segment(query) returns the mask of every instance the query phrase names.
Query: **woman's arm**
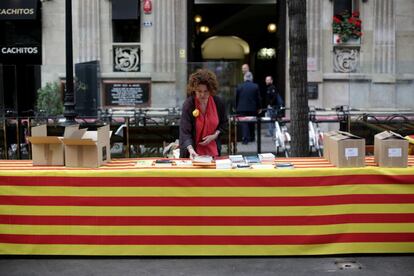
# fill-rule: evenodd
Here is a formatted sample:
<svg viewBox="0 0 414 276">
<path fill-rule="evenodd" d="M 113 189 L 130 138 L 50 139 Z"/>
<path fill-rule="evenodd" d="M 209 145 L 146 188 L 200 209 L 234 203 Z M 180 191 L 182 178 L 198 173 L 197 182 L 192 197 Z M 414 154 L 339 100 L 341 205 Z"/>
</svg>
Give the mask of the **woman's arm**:
<svg viewBox="0 0 414 276">
<path fill-rule="evenodd" d="M 193 104 L 192 103 L 191 98 L 187 98 L 183 105 L 182 110 L 182 112 L 180 120 L 180 143 L 182 147 L 186 148 L 190 145 L 193 145 L 193 126 L 192 122 L 193 118 L 191 117 L 192 115 Z"/>
<path fill-rule="evenodd" d="M 218 136 L 219 135 L 227 131 L 228 127 L 228 119 L 224 102 L 218 97 L 214 97 L 217 109 L 217 111 L 219 119 L 219 124 L 217 128 L 218 133 L 219 132 Z"/>
<path fill-rule="evenodd" d="M 194 108 L 194 97 L 188 97 L 183 104 L 181 116 L 180 121 L 180 135 L 179 139 L 180 147 L 180 158 L 186 158 L 190 157 L 195 154 L 194 147 L 193 149 L 194 143 L 194 119 L 192 116 L 192 112 Z"/>
</svg>

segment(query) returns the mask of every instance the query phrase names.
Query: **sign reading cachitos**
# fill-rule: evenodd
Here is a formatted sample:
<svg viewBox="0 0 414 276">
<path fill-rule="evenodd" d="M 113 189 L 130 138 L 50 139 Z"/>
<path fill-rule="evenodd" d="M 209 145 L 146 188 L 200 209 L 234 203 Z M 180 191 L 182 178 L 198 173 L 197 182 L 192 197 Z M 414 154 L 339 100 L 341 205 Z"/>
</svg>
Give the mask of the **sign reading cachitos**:
<svg viewBox="0 0 414 276">
<path fill-rule="evenodd" d="M 16 64 L 20 63 L 27 64 L 41 64 L 42 60 L 42 56 L 41 47 L 38 45 L 13 45 L 9 46 L 0 44 L 0 63 L 11 64 Z"/>
<path fill-rule="evenodd" d="M 4 47 L 0 46 L 0 53 L 4 55 L 35 55 L 39 54 L 39 47 L 35 46 L 31 47 Z"/>
<path fill-rule="evenodd" d="M 36 19 L 37 7 L 37 0 L 0 0 L 0 20 L 25 20 Z"/>
</svg>

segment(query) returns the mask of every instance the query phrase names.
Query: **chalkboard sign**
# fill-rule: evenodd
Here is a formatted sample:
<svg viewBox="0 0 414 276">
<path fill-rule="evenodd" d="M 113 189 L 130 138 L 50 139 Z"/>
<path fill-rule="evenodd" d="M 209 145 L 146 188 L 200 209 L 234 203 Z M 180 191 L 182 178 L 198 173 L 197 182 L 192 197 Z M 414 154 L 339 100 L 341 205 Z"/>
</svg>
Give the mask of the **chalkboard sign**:
<svg viewBox="0 0 414 276">
<path fill-rule="evenodd" d="M 318 83 L 308 83 L 307 86 L 308 95 L 308 99 L 318 99 Z"/>
<path fill-rule="evenodd" d="M 104 82 L 105 100 L 105 105 L 110 106 L 149 106 L 150 90 L 150 81 L 112 81 L 110 82 Z"/>
</svg>

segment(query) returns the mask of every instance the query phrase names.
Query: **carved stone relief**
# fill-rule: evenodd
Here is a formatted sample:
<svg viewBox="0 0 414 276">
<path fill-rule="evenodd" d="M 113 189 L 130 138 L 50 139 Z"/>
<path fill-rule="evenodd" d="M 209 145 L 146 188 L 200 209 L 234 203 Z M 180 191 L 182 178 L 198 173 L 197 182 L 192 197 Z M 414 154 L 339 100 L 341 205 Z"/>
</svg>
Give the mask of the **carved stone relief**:
<svg viewBox="0 0 414 276">
<path fill-rule="evenodd" d="M 139 46 L 135 46 L 123 47 L 118 46 L 114 47 L 114 71 L 131 72 L 139 72 L 140 70 L 140 48 Z"/>
<path fill-rule="evenodd" d="M 359 47 L 335 47 L 334 50 L 334 72 L 347 73 L 349 73 L 356 72 L 358 68 L 359 64 L 360 51 Z"/>
</svg>

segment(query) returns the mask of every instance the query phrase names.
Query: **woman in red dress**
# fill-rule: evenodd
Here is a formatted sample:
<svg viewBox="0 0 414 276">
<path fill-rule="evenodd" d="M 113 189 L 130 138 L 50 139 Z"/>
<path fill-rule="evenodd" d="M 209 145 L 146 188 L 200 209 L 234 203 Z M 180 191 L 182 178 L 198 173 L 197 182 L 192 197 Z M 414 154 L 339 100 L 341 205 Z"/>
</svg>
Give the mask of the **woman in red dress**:
<svg viewBox="0 0 414 276">
<path fill-rule="evenodd" d="M 193 158 L 198 155 L 209 155 L 215 157 L 220 155 L 220 148 L 221 144 L 219 139 L 221 135 L 227 127 L 227 119 L 224 102 L 217 96 L 218 84 L 216 76 L 212 71 L 205 69 L 200 69 L 190 75 L 187 90 L 188 97 L 183 104 L 180 122 L 180 157 L 185 158 Z"/>
</svg>

